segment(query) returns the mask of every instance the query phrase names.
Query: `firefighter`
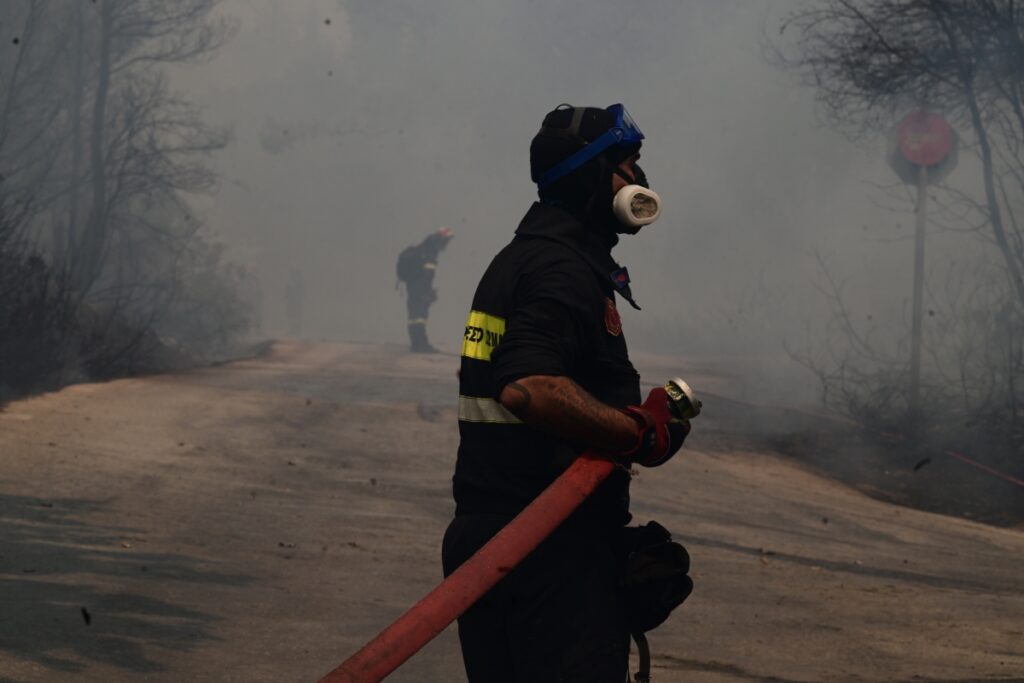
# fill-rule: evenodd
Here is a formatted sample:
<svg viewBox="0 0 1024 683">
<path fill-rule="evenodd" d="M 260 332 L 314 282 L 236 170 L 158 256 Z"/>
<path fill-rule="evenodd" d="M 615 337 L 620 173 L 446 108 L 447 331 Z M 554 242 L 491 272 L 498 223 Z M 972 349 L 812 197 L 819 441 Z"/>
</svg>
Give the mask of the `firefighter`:
<svg viewBox="0 0 1024 683">
<path fill-rule="evenodd" d="M 421 243 L 407 247 L 400 253 L 396 268 L 399 281 L 405 285 L 407 301 L 408 321 L 408 330 L 411 352 L 430 353 L 437 351 L 428 341 L 426 329 L 429 307 L 437 298 L 437 293 L 433 286 L 433 280 L 440 252 L 445 248 L 454 234 L 453 230 L 447 227 L 442 227 L 425 238 Z"/>
<path fill-rule="evenodd" d="M 520 223 L 511 242 L 493 259 L 478 285 L 463 336 L 458 414 L 461 439 L 453 479 L 456 513 L 445 534 L 442 551 L 445 574 L 450 574 L 537 496 L 586 448 L 618 457 L 623 465 L 551 536 L 459 620 L 459 635 L 469 683 L 622 683 L 627 677 L 629 638 L 619 542 L 628 520 L 629 467 L 633 463 L 651 467 L 664 463 L 679 450 L 690 425 L 669 415 L 664 389 L 654 389 L 642 404 L 639 377 L 628 356 L 616 299 L 635 307 L 627 272 L 610 255 L 621 234 L 635 234 L 660 215 L 660 197 L 650 189 L 638 163 L 642 134 L 621 104 L 605 108 L 562 106 L 547 114 L 530 147 L 531 176 L 540 195 Z"/>
<path fill-rule="evenodd" d="M 303 312 L 305 295 L 305 286 L 302 272 L 297 268 L 291 268 L 285 292 L 286 312 L 289 334 L 294 338 L 299 338 L 302 333 Z"/>
</svg>

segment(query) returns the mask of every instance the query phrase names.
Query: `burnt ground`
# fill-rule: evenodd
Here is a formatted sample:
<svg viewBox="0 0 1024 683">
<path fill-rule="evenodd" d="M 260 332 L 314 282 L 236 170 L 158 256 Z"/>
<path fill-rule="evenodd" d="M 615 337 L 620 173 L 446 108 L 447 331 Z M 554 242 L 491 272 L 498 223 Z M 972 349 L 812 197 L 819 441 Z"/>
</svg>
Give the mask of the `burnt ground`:
<svg viewBox="0 0 1024 683">
<path fill-rule="evenodd" d="M 83 385 L 11 403 L 0 414 L 0 670 L 2 683 L 65 681 L 313 681 L 339 663 L 440 580 L 439 544 L 451 514 L 450 479 L 456 444 L 454 356 L 412 356 L 395 347 L 281 343 L 266 356 L 190 372 Z M 852 442 L 821 427 L 819 416 L 787 409 L 731 379 L 728 364 L 639 356 L 637 365 L 652 382 L 680 373 L 705 397 L 705 408 L 683 453 L 661 468 L 640 471 L 632 486 L 636 522 L 657 518 L 690 548 L 695 593 L 651 639 L 656 682 L 907 682 L 1024 681 L 1024 532 L 888 503 L 822 474 Z M 464 680 L 455 632 L 451 627 L 387 680 L 424 682 Z M 941 471 L 937 460 L 914 473 L 911 481 Z M 803 460 L 781 451 L 795 445 Z"/>
<path fill-rule="evenodd" d="M 1019 454 L 1015 461 L 1001 453 L 999 457 L 986 457 L 988 453 L 964 449 L 953 450 L 977 464 L 966 462 L 941 447 L 916 446 L 893 434 L 866 433 L 862 430 L 837 428 L 831 431 L 805 433 L 780 437 L 772 444 L 781 452 L 878 499 L 933 512 L 972 519 L 991 524 L 1024 529 L 1024 486 L 998 474 L 1022 480 L 1024 460 Z"/>
<path fill-rule="evenodd" d="M 1003 445 L 986 441 L 984 434 L 960 436 L 952 448 L 945 446 L 951 439 L 912 438 L 888 429 L 868 429 L 845 418 L 816 411 L 813 407 L 795 408 L 782 403 L 753 403 L 740 397 L 744 392 L 724 390 L 732 395 L 705 394 L 704 401 L 716 418 L 711 435 L 715 449 L 766 448 L 800 463 L 818 473 L 837 480 L 879 500 L 1001 526 L 1024 528 L 1024 454 Z"/>
</svg>

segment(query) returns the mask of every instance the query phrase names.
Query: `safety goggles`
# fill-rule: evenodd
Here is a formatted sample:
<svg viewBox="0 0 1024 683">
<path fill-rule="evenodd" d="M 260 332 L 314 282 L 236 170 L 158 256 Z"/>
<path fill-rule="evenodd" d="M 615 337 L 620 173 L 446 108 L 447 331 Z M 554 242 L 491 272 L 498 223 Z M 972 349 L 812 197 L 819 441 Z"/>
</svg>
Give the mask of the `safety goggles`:
<svg viewBox="0 0 1024 683">
<path fill-rule="evenodd" d="M 539 188 L 544 188 L 587 163 L 614 145 L 633 143 L 638 143 L 644 139 L 643 134 L 622 104 L 614 104 L 605 109 L 616 117 L 612 128 L 571 156 L 546 171 L 537 182 Z M 573 117 L 569 128 L 557 131 L 558 136 L 580 140 L 579 128 L 585 108 L 574 107 Z M 543 133 L 553 132 L 542 129 Z"/>
</svg>

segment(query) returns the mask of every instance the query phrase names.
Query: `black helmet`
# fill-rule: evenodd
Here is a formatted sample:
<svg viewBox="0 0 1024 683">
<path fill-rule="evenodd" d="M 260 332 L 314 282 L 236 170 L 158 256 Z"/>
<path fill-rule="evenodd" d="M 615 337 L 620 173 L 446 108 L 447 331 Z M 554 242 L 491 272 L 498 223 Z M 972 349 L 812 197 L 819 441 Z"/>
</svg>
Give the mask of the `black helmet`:
<svg viewBox="0 0 1024 683">
<path fill-rule="evenodd" d="M 542 199 L 557 199 L 574 204 L 585 200 L 597 189 L 602 166 L 615 166 L 639 151 L 643 137 L 621 104 L 606 108 L 590 107 L 579 107 L 563 104 L 545 116 L 540 130 L 532 140 L 530 150 L 531 179 L 539 185 L 539 193 Z M 565 163 L 591 144 L 599 141 L 600 152 L 580 163 Z M 619 132 L 618 137 L 613 136 L 612 132 Z"/>
</svg>

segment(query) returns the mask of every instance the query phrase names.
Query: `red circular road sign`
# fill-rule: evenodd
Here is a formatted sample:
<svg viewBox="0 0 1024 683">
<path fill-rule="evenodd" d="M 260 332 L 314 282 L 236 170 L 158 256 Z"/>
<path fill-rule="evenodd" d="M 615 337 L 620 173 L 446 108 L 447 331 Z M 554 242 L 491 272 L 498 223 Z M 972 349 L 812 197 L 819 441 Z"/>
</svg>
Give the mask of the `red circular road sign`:
<svg viewBox="0 0 1024 683">
<path fill-rule="evenodd" d="M 934 166 L 942 162 L 950 155 L 954 142 L 954 134 L 947 122 L 937 114 L 917 110 L 906 115 L 898 126 L 898 142 L 900 155 L 912 164 L 919 166 Z"/>
</svg>

